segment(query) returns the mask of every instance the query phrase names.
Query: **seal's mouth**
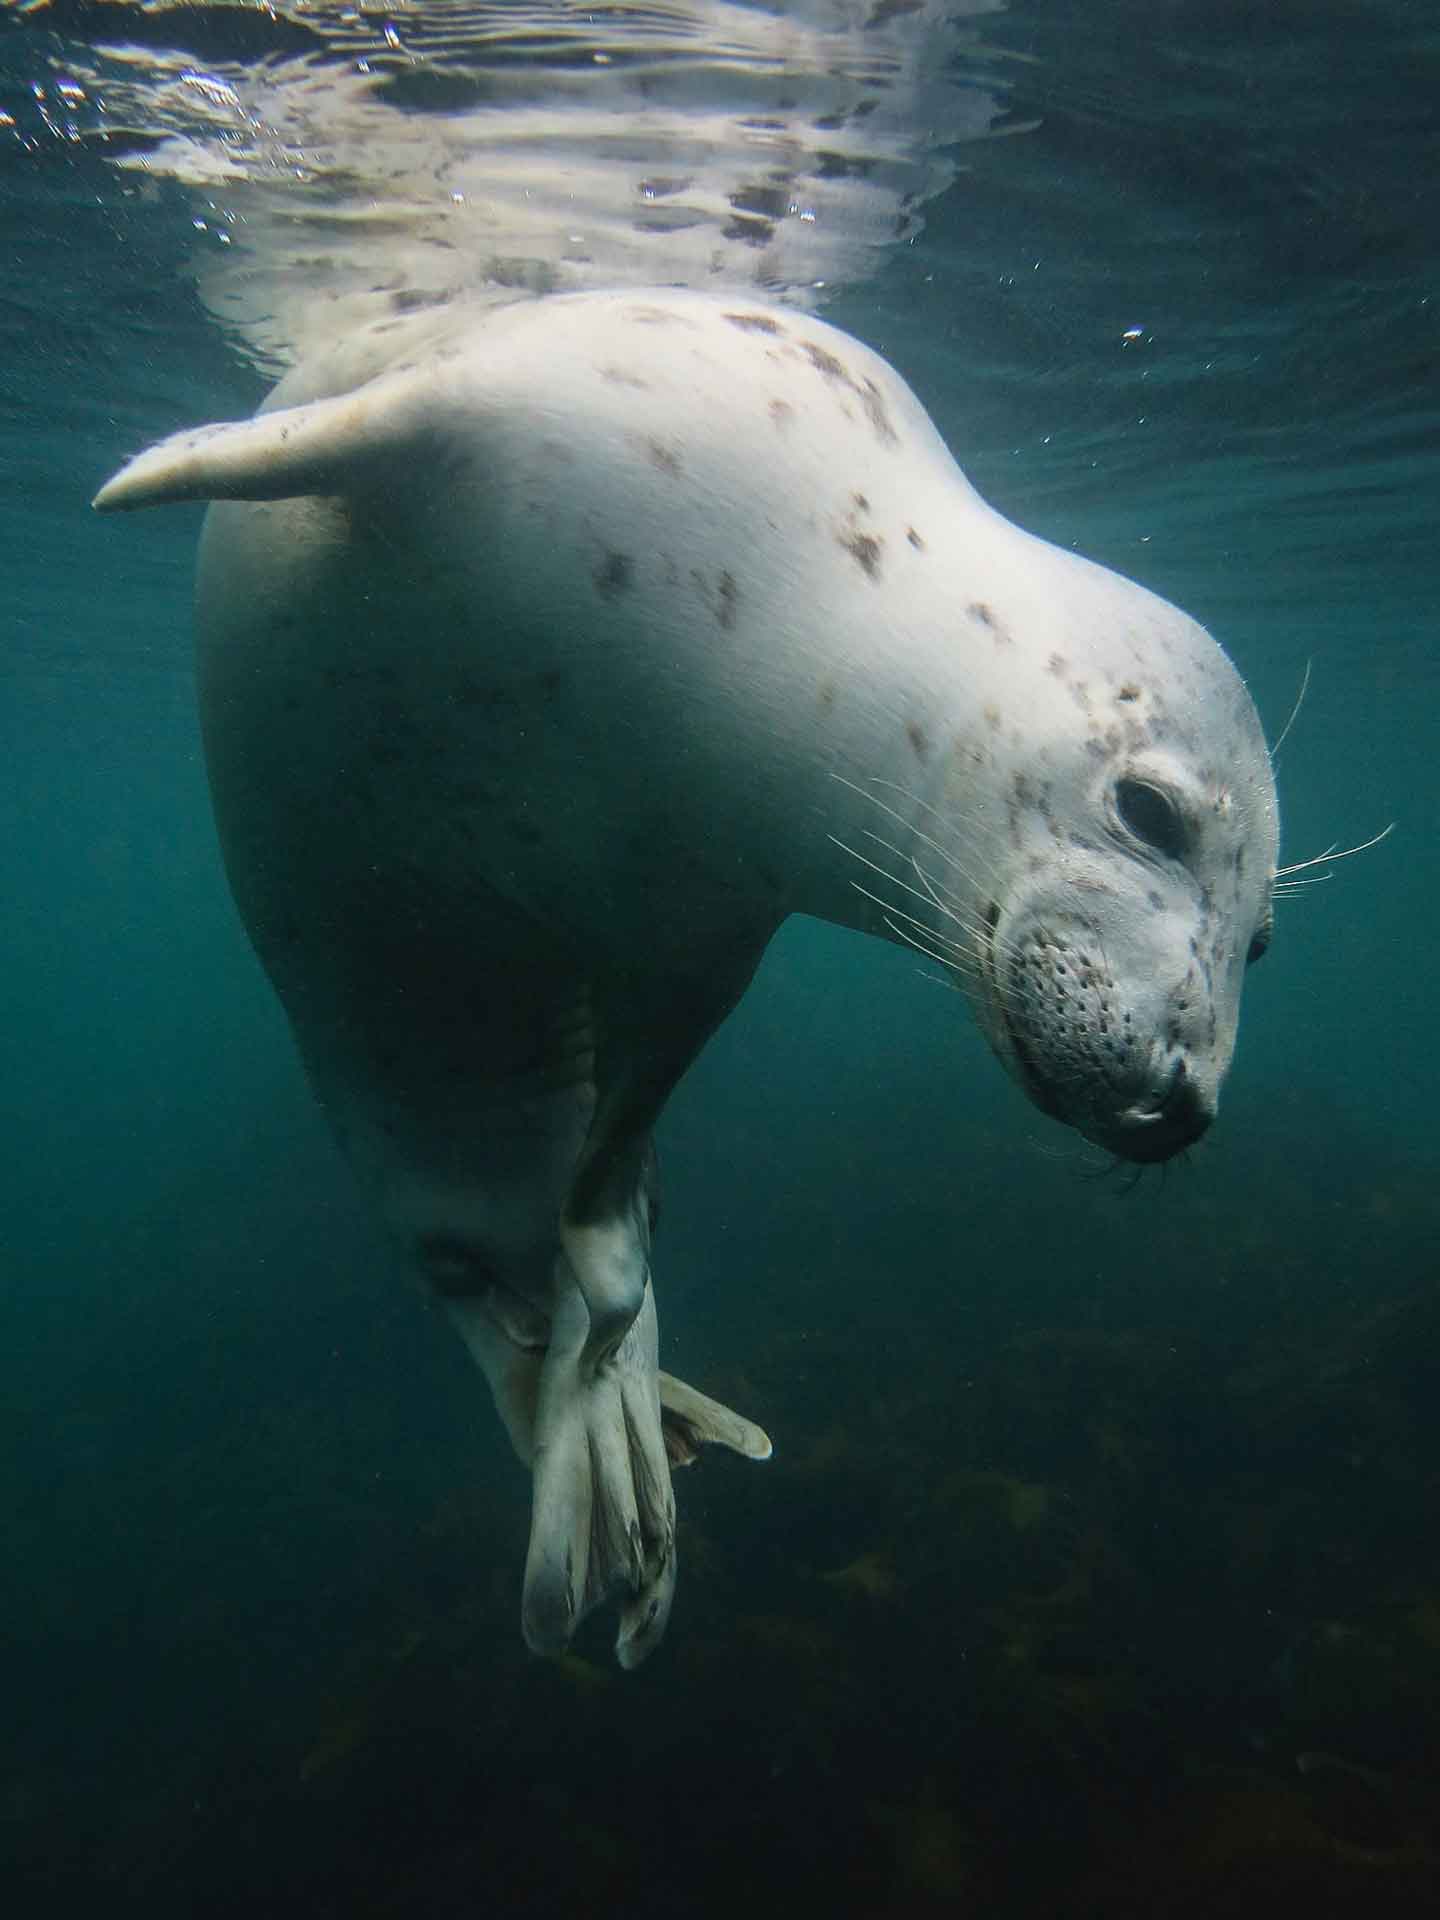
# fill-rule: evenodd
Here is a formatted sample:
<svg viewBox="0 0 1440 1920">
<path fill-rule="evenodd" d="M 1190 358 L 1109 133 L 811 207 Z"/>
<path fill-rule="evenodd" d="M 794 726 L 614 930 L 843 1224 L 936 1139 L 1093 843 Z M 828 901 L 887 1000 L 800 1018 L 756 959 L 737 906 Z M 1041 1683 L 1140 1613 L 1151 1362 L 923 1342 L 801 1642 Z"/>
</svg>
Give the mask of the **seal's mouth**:
<svg viewBox="0 0 1440 1920">
<path fill-rule="evenodd" d="M 1087 1133 L 1087 1137 L 1134 1164 L 1156 1164 L 1167 1161 L 1199 1140 L 1215 1118 L 1215 1103 L 1203 1093 L 1182 1058 L 1175 1062 L 1169 1084 L 1158 1102 L 1139 1102 L 1124 1110 L 1110 1128 Z"/>
<path fill-rule="evenodd" d="M 1049 1083 L 1032 1050 L 1006 1010 L 1001 1016 L 1021 1085 L 1033 1105 L 1047 1116 L 1075 1128 L 1089 1141 L 1124 1160 L 1139 1165 L 1162 1164 L 1184 1151 L 1204 1136 L 1215 1116 L 1215 1105 L 1193 1078 L 1183 1057 L 1175 1060 L 1159 1098 L 1140 1098 L 1112 1115 L 1062 1099 L 1058 1090 Z"/>
</svg>

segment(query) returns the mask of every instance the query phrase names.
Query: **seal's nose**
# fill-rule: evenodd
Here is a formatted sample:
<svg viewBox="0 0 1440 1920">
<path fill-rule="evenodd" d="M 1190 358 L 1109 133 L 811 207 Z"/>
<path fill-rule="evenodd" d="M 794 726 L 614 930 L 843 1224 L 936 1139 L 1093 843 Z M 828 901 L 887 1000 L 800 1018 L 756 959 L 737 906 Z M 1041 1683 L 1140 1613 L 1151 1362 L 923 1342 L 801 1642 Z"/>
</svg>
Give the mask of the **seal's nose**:
<svg viewBox="0 0 1440 1920">
<path fill-rule="evenodd" d="M 1141 1164 L 1155 1164 L 1169 1159 L 1197 1141 L 1211 1125 L 1216 1113 L 1216 1101 L 1188 1070 L 1184 1059 L 1176 1063 L 1169 1087 L 1158 1101 L 1138 1103 L 1122 1112 L 1103 1144 L 1125 1159 Z"/>
</svg>

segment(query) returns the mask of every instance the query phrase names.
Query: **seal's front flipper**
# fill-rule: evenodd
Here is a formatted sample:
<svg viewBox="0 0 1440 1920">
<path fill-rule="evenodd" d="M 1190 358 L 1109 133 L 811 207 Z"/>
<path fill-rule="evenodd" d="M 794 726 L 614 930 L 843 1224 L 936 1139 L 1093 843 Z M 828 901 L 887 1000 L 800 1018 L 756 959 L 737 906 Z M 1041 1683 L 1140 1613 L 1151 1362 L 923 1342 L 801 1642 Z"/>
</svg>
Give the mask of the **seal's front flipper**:
<svg viewBox="0 0 1440 1920">
<path fill-rule="evenodd" d="M 662 1423 L 667 1454 L 672 1466 L 693 1463 L 703 1445 L 719 1445 L 756 1461 L 769 1459 L 773 1451 L 771 1440 L 762 1428 L 662 1370 L 658 1376 Z"/>
<path fill-rule="evenodd" d="M 351 492 L 368 470 L 390 468 L 402 449 L 423 439 L 447 404 L 433 366 L 384 375 L 349 393 L 292 407 L 277 408 L 241 422 L 209 425 L 176 433 L 134 458 L 102 487 L 91 504 L 102 513 L 188 501 L 271 500 Z"/>
</svg>

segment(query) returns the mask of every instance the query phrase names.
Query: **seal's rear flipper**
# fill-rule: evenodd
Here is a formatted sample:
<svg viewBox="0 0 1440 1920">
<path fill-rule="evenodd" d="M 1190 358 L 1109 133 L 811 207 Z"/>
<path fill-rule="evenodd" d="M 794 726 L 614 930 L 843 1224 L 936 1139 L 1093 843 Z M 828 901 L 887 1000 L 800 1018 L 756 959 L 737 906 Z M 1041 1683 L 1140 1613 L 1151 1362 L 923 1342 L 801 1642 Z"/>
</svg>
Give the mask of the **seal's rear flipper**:
<svg viewBox="0 0 1440 1920">
<path fill-rule="evenodd" d="M 769 1437 L 760 1427 L 662 1370 L 658 1375 L 663 1433 L 668 1456 L 672 1466 L 689 1464 L 696 1459 L 702 1445 L 718 1444 L 755 1461 L 770 1459 L 773 1449 Z"/>
<path fill-rule="evenodd" d="M 211 425 L 174 434 L 131 460 L 101 488 L 91 505 L 103 512 L 190 501 L 231 499 L 271 500 L 351 492 L 367 468 L 392 462 L 400 448 L 422 438 L 436 414 L 437 384 L 433 373 L 414 368 L 382 376 L 344 395 L 262 413 L 247 421 Z"/>
</svg>

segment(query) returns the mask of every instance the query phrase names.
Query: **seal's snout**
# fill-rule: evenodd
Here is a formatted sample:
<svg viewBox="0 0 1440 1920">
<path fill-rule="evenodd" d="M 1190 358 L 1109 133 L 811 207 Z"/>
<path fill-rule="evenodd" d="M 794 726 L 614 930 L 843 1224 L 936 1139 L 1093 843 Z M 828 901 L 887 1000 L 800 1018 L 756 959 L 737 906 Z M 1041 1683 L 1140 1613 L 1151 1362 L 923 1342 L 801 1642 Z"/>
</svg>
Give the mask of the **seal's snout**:
<svg viewBox="0 0 1440 1920">
<path fill-rule="evenodd" d="M 1210 1039 L 1209 1005 L 1188 970 L 1182 985 L 1168 993 L 1147 992 L 1145 956 L 1129 956 L 1121 939 L 1103 942 L 1094 926 L 1054 912 L 1020 930 L 1010 941 L 1011 967 L 1001 1004 L 1002 1052 L 1036 1107 L 1076 1129 L 1096 1145 L 1131 1163 L 1157 1165 L 1197 1142 L 1215 1118 L 1221 1062 Z M 1132 962 L 1127 970 L 1111 954 Z"/>
</svg>

